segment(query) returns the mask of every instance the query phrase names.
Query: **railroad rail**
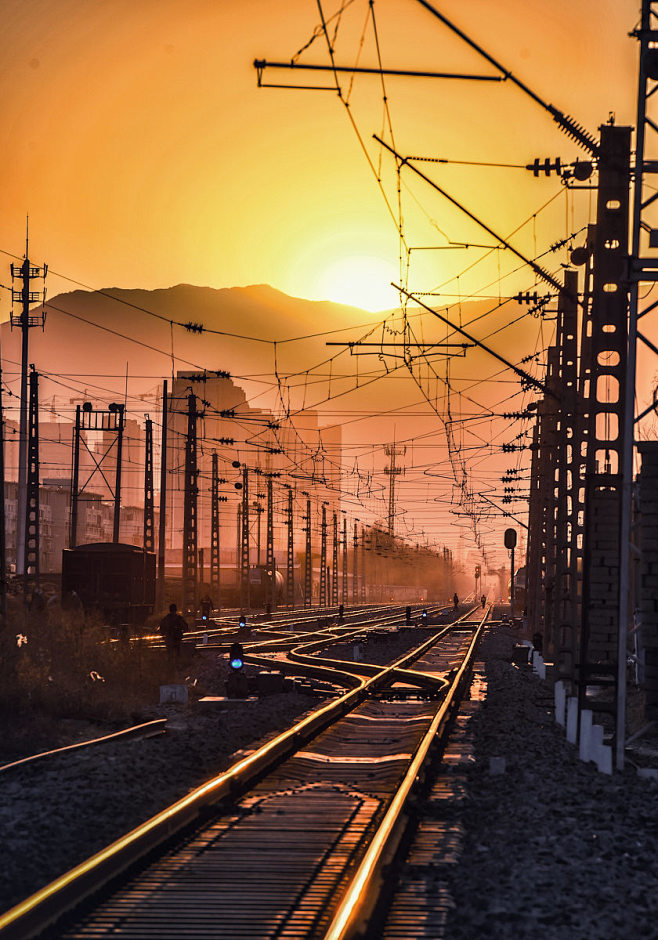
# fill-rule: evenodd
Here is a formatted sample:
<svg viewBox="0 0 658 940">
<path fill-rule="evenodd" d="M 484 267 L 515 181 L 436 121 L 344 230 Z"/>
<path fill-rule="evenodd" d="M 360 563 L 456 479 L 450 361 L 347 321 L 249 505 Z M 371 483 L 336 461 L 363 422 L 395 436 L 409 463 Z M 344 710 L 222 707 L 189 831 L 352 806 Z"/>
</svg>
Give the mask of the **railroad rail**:
<svg viewBox="0 0 658 940">
<path fill-rule="evenodd" d="M 257 938 L 327 937 L 343 940 L 356 935 L 371 916 L 382 882 L 382 871 L 401 838 L 409 801 L 435 744 L 442 739 L 465 683 L 488 611 L 478 620 L 446 625 L 417 649 L 369 676 L 343 671 L 341 681 L 352 688 L 252 754 L 0 917 L 0 937 L 35 937 L 66 915 L 67 926 L 58 925 L 56 937 L 194 937 Z M 79 905 L 93 895 L 93 907 L 80 917 Z M 348 664 L 342 662 L 319 667 L 335 674 Z M 425 689 L 408 681 L 411 673 L 424 676 Z M 99 904 L 99 891 L 107 895 Z"/>
<path fill-rule="evenodd" d="M 151 721 L 132 726 L 110 734 L 37 753 L 8 763 L 0 766 L 0 773 L 39 762 L 49 758 L 103 744 L 123 740 L 132 740 L 152 737 L 164 733 L 167 719 L 156 719 Z"/>
</svg>

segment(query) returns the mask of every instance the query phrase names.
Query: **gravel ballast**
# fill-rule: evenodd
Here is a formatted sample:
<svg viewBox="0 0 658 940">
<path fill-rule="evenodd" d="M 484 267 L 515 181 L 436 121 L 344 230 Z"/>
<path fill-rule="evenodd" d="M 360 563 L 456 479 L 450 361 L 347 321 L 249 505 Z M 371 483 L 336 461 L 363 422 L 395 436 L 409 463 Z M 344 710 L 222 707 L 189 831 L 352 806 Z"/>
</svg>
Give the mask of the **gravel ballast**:
<svg viewBox="0 0 658 940">
<path fill-rule="evenodd" d="M 220 706 L 214 714 L 203 714 L 193 706 L 155 706 L 138 717 L 144 721 L 161 717 L 168 718 L 166 734 L 147 740 L 128 740 L 98 745 L 9 770 L 0 775 L 0 828 L 5 863 L 0 869 L 0 911 L 4 911 L 104 847 L 234 763 L 243 749 L 252 749 L 288 727 L 319 704 L 313 697 L 291 692 Z M 205 682 L 208 693 L 222 695 L 226 666 L 208 655 Z M 86 733 L 87 739 L 108 732 L 97 728 L 95 734 Z"/>
<path fill-rule="evenodd" d="M 466 768 L 468 797 L 463 803 L 461 822 L 467 832 L 459 864 L 450 867 L 450 889 L 456 906 L 449 916 L 446 935 L 449 940 L 474 940 L 478 938 L 541 938 L 545 940 L 610 940 L 658 937 L 658 893 L 656 887 L 658 852 L 658 785 L 638 777 L 633 767 L 611 776 L 599 774 L 593 764 L 583 764 L 554 721 L 552 684 L 514 667 L 509 660 L 518 634 L 508 627 L 492 627 L 486 634 L 478 657 L 485 664 L 488 687 L 485 701 L 473 719 L 476 762 Z M 504 758 L 504 773 L 491 774 L 489 758 Z"/>
</svg>

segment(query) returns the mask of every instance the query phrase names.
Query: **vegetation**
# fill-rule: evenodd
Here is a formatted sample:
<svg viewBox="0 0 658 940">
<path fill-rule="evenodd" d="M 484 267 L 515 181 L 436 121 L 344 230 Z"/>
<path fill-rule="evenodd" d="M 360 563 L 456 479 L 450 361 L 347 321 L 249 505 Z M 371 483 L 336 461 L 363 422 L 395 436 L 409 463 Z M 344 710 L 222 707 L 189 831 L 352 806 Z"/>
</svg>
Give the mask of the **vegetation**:
<svg viewBox="0 0 658 940">
<path fill-rule="evenodd" d="M 110 628 L 90 619 L 77 611 L 65 611 L 58 607 L 37 613 L 27 610 L 16 598 L 9 598 L 10 604 L 7 620 L 0 633 L 0 720 L 4 729 L 2 751 L 7 753 L 23 749 L 22 744 L 31 741 L 27 750 L 35 750 L 35 742 L 52 737 L 57 721 L 63 718 L 119 723 L 130 720 L 136 710 L 158 701 L 158 686 L 170 680 L 165 650 L 146 647 L 140 640 L 117 639 Z"/>
</svg>

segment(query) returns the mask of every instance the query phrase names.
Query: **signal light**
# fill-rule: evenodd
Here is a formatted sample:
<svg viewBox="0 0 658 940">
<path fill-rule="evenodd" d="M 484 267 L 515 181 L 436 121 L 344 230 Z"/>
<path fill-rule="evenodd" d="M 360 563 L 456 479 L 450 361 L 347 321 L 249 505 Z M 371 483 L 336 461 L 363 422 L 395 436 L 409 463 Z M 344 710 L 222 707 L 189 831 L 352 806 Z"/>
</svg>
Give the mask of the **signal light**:
<svg viewBox="0 0 658 940">
<path fill-rule="evenodd" d="M 244 665 L 244 654 L 242 645 L 236 642 L 231 645 L 229 655 L 229 659 L 231 670 L 238 671 L 242 669 Z"/>
<path fill-rule="evenodd" d="M 427 623 L 428 619 L 428 614 L 426 609 L 425 608 L 422 612 L 421 617 L 422 624 L 424 627 Z"/>
</svg>

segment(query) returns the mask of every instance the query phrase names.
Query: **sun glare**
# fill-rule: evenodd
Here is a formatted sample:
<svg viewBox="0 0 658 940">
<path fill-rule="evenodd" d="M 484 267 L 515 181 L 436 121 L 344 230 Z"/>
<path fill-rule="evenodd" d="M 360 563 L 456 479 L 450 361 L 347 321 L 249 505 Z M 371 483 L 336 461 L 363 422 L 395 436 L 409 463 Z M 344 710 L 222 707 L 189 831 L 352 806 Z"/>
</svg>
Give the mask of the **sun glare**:
<svg viewBox="0 0 658 940">
<path fill-rule="evenodd" d="M 398 281 L 399 273 L 394 265 L 377 256 L 359 255 L 338 260 L 326 268 L 318 280 L 317 288 L 320 295 L 325 299 L 362 308 L 369 311 L 380 311 L 395 307 L 399 304 L 398 294 L 391 285 L 391 281 Z"/>
</svg>

